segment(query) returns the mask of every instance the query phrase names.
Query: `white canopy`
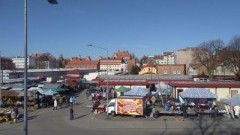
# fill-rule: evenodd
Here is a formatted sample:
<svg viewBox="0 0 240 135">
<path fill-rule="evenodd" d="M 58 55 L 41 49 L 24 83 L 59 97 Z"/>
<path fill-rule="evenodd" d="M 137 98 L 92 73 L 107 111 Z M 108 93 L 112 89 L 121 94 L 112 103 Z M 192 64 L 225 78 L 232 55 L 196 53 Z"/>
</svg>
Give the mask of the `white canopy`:
<svg viewBox="0 0 240 135">
<path fill-rule="evenodd" d="M 240 94 L 237 94 L 232 97 L 228 99 L 224 100 L 223 99 L 223 103 L 224 103 L 231 106 L 240 106 Z"/>
<path fill-rule="evenodd" d="M 124 92 L 124 95 L 127 96 L 146 96 L 148 92 L 147 89 L 139 87 L 136 87 L 130 90 L 131 91 Z"/>
<path fill-rule="evenodd" d="M 179 97 L 180 96 L 183 98 L 208 98 L 215 99 L 216 97 L 216 95 L 211 92 L 210 91 L 209 89 L 205 88 L 187 88 L 189 89 L 185 89 L 184 91 L 179 93 Z"/>
</svg>

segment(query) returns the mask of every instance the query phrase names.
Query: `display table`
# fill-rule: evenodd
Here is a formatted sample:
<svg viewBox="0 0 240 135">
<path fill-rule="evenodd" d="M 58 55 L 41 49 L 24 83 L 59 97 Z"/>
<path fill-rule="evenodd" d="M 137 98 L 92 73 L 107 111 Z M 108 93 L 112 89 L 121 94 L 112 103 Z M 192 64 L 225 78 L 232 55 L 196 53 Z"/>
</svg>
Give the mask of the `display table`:
<svg viewBox="0 0 240 135">
<path fill-rule="evenodd" d="M 105 111 L 105 106 L 102 104 L 100 104 L 97 108 L 97 113 L 99 114 L 100 113 L 104 113 Z"/>
<path fill-rule="evenodd" d="M 0 123 L 3 122 L 11 120 L 11 112 L 8 110 L 3 110 L 5 111 L 1 111 L 0 114 Z"/>
</svg>

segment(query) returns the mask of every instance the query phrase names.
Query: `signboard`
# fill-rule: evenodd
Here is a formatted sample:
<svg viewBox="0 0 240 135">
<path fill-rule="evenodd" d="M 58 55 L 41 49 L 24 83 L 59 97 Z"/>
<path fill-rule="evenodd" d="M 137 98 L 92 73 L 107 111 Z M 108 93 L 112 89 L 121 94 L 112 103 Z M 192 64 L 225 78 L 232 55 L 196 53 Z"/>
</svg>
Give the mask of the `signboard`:
<svg viewBox="0 0 240 135">
<path fill-rule="evenodd" d="M 156 101 L 156 99 L 153 95 L 151 99 L 152 103 L 155 103 Z"/>
<path fill-rule="evenodd" d="M 130 115 L 143 115 L 143 99 L 141 98 L 118 98 L 117 101 L 117 114 Z"/>
</svg>

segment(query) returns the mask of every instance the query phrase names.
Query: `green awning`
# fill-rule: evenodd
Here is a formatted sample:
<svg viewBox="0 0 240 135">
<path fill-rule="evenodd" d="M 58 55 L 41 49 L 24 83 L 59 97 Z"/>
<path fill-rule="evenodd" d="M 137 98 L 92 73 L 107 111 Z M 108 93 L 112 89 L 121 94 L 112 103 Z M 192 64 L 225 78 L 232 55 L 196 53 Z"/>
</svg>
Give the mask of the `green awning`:
<svg viewBox="0 0 240 135">
<path fill-rule="evenodd" d="M 63 88 L 42 88 L 45 90 L 55 92 L 60 92 L 67 91 L 69 89 Z"/>
<path fill-rule="evenodd" d="M 126 92 L 130 90 L 131 89 L 123 86 L 118 87 L 120 88 L 115 89 L 115 91 L 120 92 Z"/>
</svg>

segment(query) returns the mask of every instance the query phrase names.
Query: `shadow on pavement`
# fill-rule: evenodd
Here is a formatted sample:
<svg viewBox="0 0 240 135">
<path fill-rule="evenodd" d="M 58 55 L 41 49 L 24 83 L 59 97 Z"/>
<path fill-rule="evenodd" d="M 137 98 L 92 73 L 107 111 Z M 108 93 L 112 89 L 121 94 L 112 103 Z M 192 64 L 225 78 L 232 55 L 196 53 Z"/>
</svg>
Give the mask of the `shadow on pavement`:
<svg viewBox="0 0 240 135">
<path fill-rule="evenodd" d="M 168 127 L 167 126 L 166 120 L 168 119 L 164 119 L 164 127 L 165 125 L 164 131 L 161 132 L 160 135 L 165 135 L 167 131 Z"/>
<path fill-rule="evenodd" d="M 29 117 L 28 116 L 28 120 L 30 120 L 34 119 L 40 115 L 34 115 Z"/>
<path fill-rule="evenodd" d="M 90 114 L 91 113 L 89 113 L 75 117 L 75 119 L 79 119 L 84 117 Z"/>
<path fill-rule="evenodd" d="M 206 116 L 201 116 L 201 115 L 197 118 L 193 119 L 189 119 L 192 123 L 193 124 L 189 125 L 189 128 L 186 128 L 179 132 L 178 134 L 191 135 L 240 135 L 239 129 L 238 122 L 234 122 L 234 120 L 230 119 L 224 119 L 224 117 L 210 118 L 212 117 Z M 171 131 L 171 125 L 167 125 L 166 119 L 164 119 L 165 128 L 164 129 L 159 135 L 165 135 L 170 134 L 167 132 Z M 181 124 L 184 124 L 184 120 L 183 123 Z"/>
</svg>

